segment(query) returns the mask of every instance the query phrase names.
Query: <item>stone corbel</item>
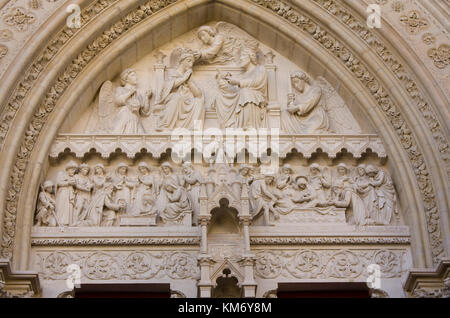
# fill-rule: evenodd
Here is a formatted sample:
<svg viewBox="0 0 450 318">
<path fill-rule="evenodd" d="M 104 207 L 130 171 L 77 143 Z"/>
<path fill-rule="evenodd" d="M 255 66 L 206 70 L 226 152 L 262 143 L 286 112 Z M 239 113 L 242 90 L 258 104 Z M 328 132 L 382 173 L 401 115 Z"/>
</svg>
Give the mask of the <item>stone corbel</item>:
<svg viewBox="0 0 450 318">
<path fill-rule="evenodd" d="M 39 297 L 41 293 L 41 288 L 38 273 L 30 271 L 13 271 L 9 261 L 5 259 L 0 259 L 0 298 L 20 298 Z"/>
<path fill-rule="evenodd" d="M 404 284 L 404 289 L 409 297 L 420 298 L 450 298 L 450 259 L 443 259 L 435 269 L 415 269 L 410 270 Z"/>
</svg>

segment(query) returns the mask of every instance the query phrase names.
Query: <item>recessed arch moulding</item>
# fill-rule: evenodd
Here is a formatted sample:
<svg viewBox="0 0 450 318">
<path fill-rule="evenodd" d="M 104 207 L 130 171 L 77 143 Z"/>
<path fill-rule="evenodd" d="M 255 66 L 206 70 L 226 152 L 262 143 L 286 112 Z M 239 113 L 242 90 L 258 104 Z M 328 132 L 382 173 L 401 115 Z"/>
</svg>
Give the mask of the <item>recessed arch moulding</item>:
<svg viewBox="0 0 450 318">
<path fill-rule="evenodd" d="M 63 276 L 54 275 L 47 265 L 57 258 L 57 248 L 64 260 L 86 265 L 83 277 L 88 280 L 118 280 L 151 279 L 156 282 L 167 279 L 187 295 L 196 296 L 193 283 L 197 274 L 213 273 L 222 265 L 225 255 L 244 276 L 247 282 L 245 294 L 252 296 L 251 287 L 260 294 L 276 288 L 275 283 L 280 280 L 297 281 L 307 278 L 323 281 L 367 278 L 366 268 L 372 261 L 381 266 L 386 289 L 391 295 L 403 296 L 401 279 L 414 264 L 428 264 L 433 255 L 426 247 L 430 244 L 420 191 L 406 153 L 393 127 L 368 90 L 342 62 L 310 37 L 282 20 L 276 29 L 273 22 L 280 18 L 268 10 L 252 4 L 254 10 L 242 10 L 226 1 L 196 1 L 189 4 L 179 1 L 143 21 L 109 45 L 90 62 L 63 94 L 43 129 L 32 154 L 24 178 L 31 186 L 21 191 L 18 209 L 15 245 L 13 259 L 17 268 L 38 270 L 50 295 L 62 291 Z M 280 129 L 279 144 L 281 157 L 276 177 L 268 177 L 259 163 L 223 165 L 203 162 L 190 165 L 173 162 L 167 154 L 175 146 L 169 132 L 180 125 L 192 130 L 191 119 L 201 119 L 205 128 L 255 126 Z M 199 252 L 210 268 L 206 271 L 204 262 L 197 267 L 193 261 L 203 243 L 193 240 L 209 222 L 201 213 L 202 196 L 209 197 L 225 188 L 242 202 L 249 202 L 249 216 L 239 215 L 243 225 L 249 219 L 250 228 L 241 232 L 243 245 L 248 240 L 254 255 L 243 262 L 237 261 L 247 246 L 242 245 L 231 251 L 222 244 L 213 244 L 213 249 Z M 151 262 L 160 259 L 145 275 L 120 273 L 132 255 L 120 246 L 133 239 L 145 250 L 143 258 Z M 90 263 L 110 261 L 116 272 L 104 277 L 89 271 Z M 335 266 L 343 258 L 356 265 L 354 274 L 347 274 Z M 313 272 L 288 264 L 302 261 L 304 257 L 315 260 Z M 261 265 L 275 257 L 281 260 L 269 274 Z M 172 262 L 189 268 L 188 272 L 169 272 L 167 266 Z M 157 239 L 175 242 L 150 247 L 147 243 Z M 209 35 L 211 42 L 202 43 L 200 25 Z M 94 167 L 99 164 L 105 166 L 103 179 Z M 282 250 L 287 241 L 293 242 L 289 252 Z M 182 109 L 187 115 L 171 121 Z M 107 247 L 95 245 L 108 237 Z M 247 103 L 238 104 L 250 94 L 254 94 Z M 169 163 L 173 167 L 165 172 L 163 163 Z M 318 248 L 311 244 L 313 238 L 320 242 Z M 70 164 L 78 166 L 71 176 Z M 264 188 L 274 196 L 264 197 Z M 65 202 L 64 195 L 74 197 Z M 101 200 L 101 207 L 92 202 Z M 45 200 L 53 203 L 45 207 Z M 254 99 L 262 98 L 261 105 Z M 120 163 L 127 165 L 121 171 Z"/>
</svg>

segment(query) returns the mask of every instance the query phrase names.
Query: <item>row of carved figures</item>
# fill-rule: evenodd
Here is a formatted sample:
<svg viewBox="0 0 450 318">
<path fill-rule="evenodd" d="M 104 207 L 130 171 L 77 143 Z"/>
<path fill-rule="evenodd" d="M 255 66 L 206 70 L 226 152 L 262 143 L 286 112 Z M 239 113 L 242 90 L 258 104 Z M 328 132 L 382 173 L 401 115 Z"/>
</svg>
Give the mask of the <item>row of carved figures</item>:
<svg viewBox="0 0 450 318">
<path fill-rule="evenodd" d="M 268 74 L 263 62 L 262 53 L 256 40 L 252 39 L 241 39 L 219 32 L 220 27 L 202 26 L 197 34 L 202 46 L 197 50 L 179 46 L 171 52 L 170 64 L 167 68 L 166 75 L 159 79 L 163 83 L 156 83 L 159 88 L 155 93 L 150 90 L 143 92 L 138 90 L 138 77 L 135 69 L 126 69 L 120 74 L 121 86 L 116 86 L 108 80 L 103 84 L 99 95 L 98 114 L 100 122 L 99 128 L 106 132 L 117 134 L 142 134 L 149 131 L 143 125 L 142 117 L 155 116 L 155 130 L 170 130 L 176 128 L 194 129 L 194 121 L 205 121 L 205 90 L 193 78 L 193 68 L 195 64 L 234 64 L 242 69 L 241 75 L 219 70 L 216 75 L 216 89 L 209 93 L 214 95 L 212 106 L 215 110 L 221 128 L 268 128 Z M 281 117 L 282 129 L 288 133 L 298 134 L 341 133 L 361 133 L 361 129 L 344 103 L 332 86 L 323 77 L 313 81 L 305 72 L 297 71 L 291 74 L 291 84 L 292 90 L 289 94 L 286 108 Z M 218 23 L 223 28 L 226 24 Z M 159 63 L 164 63 L 161 57 Z"/>
<path fill-rule="evenodd" d="M 237 199 L 241 199 L 243 184 L 247 184 L 249 191 L 248 195 L 253 219 L 262 216 L 266 224 L 270 225 L 282 215 L 288 214 L 297 208 L 314 210 L 324 214 L 332 207 L 349 209 L 349 223 L 359 225 L 389 225 L 393 216 L 397 211 L 397 202 L 396 193 L 391 179 L 384 170 L 373 165 L 360 165 L 354 169 L 348 167 L 344 164 L 339 164 L 335 171 L 327 167 L 323 168 L 314 163 L 310 165 L 308 174 L 295 174 L 293 169 L 288 163 L 282 166 L 277 175 L 261 175 L 256 167 L 244 163 L 238 169 L 226 166 L 225 172 L 212 167 L 208 169 L 208 175 L 204 178 L 190 162 L 185 162 L 178 174 L 170 163 L 166 162 L 161 165 L 159 175 L 154 173 L 151 167 L 145 161 L 138 164 L 138 174 L 136 178 L 129 174 L 129 166 L 123 163 L 118 164 L 114 171 L 108 173 L 102 164 L 96 164 L 92 169 L 86 164 L 78 165 L 71 161 L 57 176 L 56 185 L 51 181 L 45 181 L 42 186 L 37 205 L 37 226 L 119 226 L 121 215 L 134 216 L 152 216 L 161 218 L 165 222 L 175 222 L 188 213 L 192 213 L 193 225 L 197 225 L 199 211 L 201 187 L 204 185 L 207 196 L 211 197 L 220 183 L 225 184 Z"/>
</svg>

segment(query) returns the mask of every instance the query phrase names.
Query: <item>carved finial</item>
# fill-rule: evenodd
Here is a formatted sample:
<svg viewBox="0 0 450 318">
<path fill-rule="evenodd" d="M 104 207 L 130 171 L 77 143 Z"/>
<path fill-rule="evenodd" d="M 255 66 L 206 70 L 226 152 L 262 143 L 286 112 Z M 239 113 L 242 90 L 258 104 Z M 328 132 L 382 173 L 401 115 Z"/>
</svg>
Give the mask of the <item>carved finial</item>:
<svg viewBox="0 0 450 318">
<path fill-rule="evenodd" d="M 265 54 L 266 62 L 267 65 L 272 65 L 273 63 L 273 62 L 275 55 L 272 51 L 270 51 Z"/>
<path fill-rule="evenodd" d="M 154 55 L 154 56 L 157 60 L 156 64 L 164 64 L 164 59 L 168 56 L 163 53 L 163 52 L 158 50 Z"/>
</svg>

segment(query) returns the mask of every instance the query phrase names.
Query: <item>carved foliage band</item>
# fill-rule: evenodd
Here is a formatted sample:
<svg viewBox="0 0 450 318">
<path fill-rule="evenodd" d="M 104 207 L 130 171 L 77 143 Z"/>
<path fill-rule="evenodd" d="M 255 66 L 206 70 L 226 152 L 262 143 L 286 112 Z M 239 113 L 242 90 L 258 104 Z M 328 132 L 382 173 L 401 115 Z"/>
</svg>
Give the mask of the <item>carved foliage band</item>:
<svg viewBox="0 0 450 318">
<path fill-rule="evenodd" d="M 255 265 L 256 275 L 263 278 L 270 279 L 276 278 L 280 276 L 285 277 L 293 277 L 302 279 L 317 278 L 321 279 L 330 278 L 363 278 L 367 277 L 366 269 L 369 264 L 376 264 L 380 266 L 381 274 L 381 278 L 391 278 L 400 277 L 404 272 L 406 267 L 405 262 L 406 251 L 402 250 L 312 250 L 306 249 L 304 250 L 283 250 L 261 251 L 256 254 L 256 263 Z"/>
<path fill-rule="evenodd" d="M 439 214 L 437 210 L 434 191 L 431 182 L 424 160 L 408 127 L 386 92 L 362 64 L 344 47 L 316 25 L 313 21 L 300 15 L 289 7 L 277 1 L 267 1 L 253 0 L 268 7 L 291 22 L 297 24 L 340 58 L 363 82 L 372 93 L 395 127 L 406 150 L 411 158 L 426 207 L 428 229 L 432 244 L 433 258 L 436 263 L 443 252 L 442 241 L 439 226 Z M 11 177 L 4 218 L 2 245 L 3 249 L 2 254 L 7 257 L 11 257 L 12 242 L 14 238 L 17 208 L 17 201 L 22 185 L 22 181 L 30 154 L 38 135 L 60 96 L 81 70 L 97 53 L 125 31 L 155 11 L 175 1 L 150 1 L 139 9 L 123 18 L 96 40 L 82 53 L 73 62 L 50 90 L 42 105 L 37 112 L 31 122 L 16 159 Z M 8 104 L 7 111 L 2 117 L 4 123 L 9 122 L 13 119 L 25 96 L 50 58 L 58 51 L 58 47 L 49 47 L 41 57 L 39 62 L 32 65 L 30 71 L 26 73 L 26 81 L 22 82 Z M 401 79 L 408 79 L 407 89 L 410 94 L 417 102 L 422 113 L 427 113 L 428 123 L 432 125 L 435 138 L 440 146 L 441 152 L 447 162 L 448 145 L 439 128 L 439 123 L 433 113 L 430 106 L 421 95 L 414 81 L 409 80 L 400 64 L 395 62 L 392 67 L 396 72 L 397 77 Z M 345 10 L 334 10 L 334 14 L 342 14 L 342 18 L 347 25 L 353 24 L 359 26 L 355 19 Z M 7 123 L 2 129 L 2 145 L 9 127 Z M 377 45 L 382 51 L 387 51 L 378 40 L 371 43 Z M 65 37 L 65 41 L 72 36 L 68 33 L 59 34 Z M 368 38 L 371 33 L 367 30 L 365 34 Z M 391 56 L 388 61 L 396 61 Z M 336 6 L 334 2 L 326 1 Z M 323 1 L 317 0 L 321 5 Z M 390 55 L 389 51 L 383 53 Z M 102 2 L 107 7 L 108 3 Z"/>
<path fill-rule="evenodd" d="M 69 274 L 66 268 L 71 264 L 76 264 L 80 266 L 81 270 L 81 280 L 136 280 L 167 277 L 174 279 L 184 279 L 195 278 L 198 272 L 197 261 L 193 254 L 185 252 L 153 252 L 141 251 L 125 252 L 121 251 L 113 252 L 76 252 L 57 251 L 53 252 L 38 252 L 36 256 L 36 268 L 42 276 L 43 280 L 64 280 L 68 278 Z"/>
<path fill-rule="evenodd" d="M 279 1 L 251 0 L 254 2 L 269 9 L 312 36 L 318 42 L 341 60 L 344 64 L 369 90 L 395 129 L 404 148 L 407 152 L 412 164 L 425 206 L 428 231 L 431 244 L 433 261 L 436 265 L 444 254 L 443 242 L 440 227 L 440 218 L 435 199 L 435 193 L 425 161 L 410 128 L 388 93 L 387 89 L 382 87 L 380 82 L 373 76 L 368 68 L 347 48 L 330 34 L 319 26 L 311 19 L 299 13 L 291 7 Z M 337 16 L 341 21 L 352 29 L 377 52 L 389 66 L 399 80 L 403 82 L 406 89 L 413 100 L 424 115 L 438 145 L 444 160 L 450 169 L 450 160 L 448 143 L 440 128 L 440 124 L 429 104 L 420 92 L 415 81 L 410 78 L 403 67 L 388 50 L 379 39 L 374 36 L 363 22 L 359 21 L 347 10 L 339 5 L 335 1 L 313 0 L 333 16 Z"/>
</svg>

